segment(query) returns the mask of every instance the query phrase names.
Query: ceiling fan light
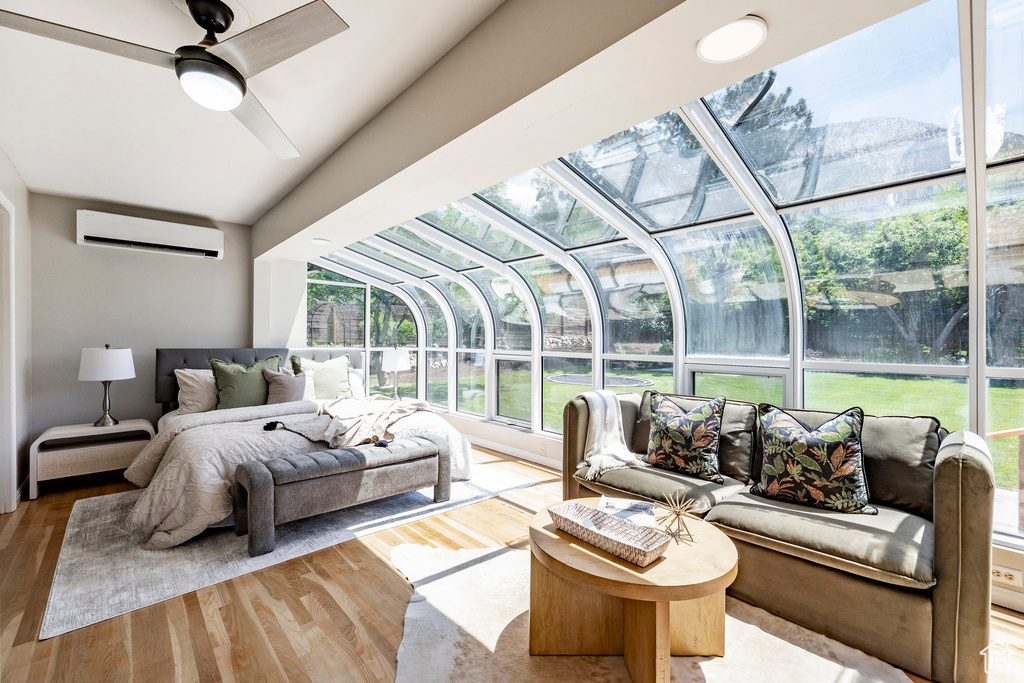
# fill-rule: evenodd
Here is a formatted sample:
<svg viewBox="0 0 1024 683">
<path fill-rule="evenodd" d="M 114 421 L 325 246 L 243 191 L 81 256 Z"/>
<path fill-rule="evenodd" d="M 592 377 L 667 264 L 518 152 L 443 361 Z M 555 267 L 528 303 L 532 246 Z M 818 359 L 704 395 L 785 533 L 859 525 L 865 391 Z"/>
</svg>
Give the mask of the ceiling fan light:
<svg viewBox="0 0 1024 683">
<path fill-rule="evenodd" d="M 205 108 L 217 111 L 231 111 L 241 104 L 246 92 L 245 79 L 229 66 L 217 62 L 209 59 L 179 58 L 175 65 L 175 70 L 182 88 L 190 98 Z"/>
</svg>

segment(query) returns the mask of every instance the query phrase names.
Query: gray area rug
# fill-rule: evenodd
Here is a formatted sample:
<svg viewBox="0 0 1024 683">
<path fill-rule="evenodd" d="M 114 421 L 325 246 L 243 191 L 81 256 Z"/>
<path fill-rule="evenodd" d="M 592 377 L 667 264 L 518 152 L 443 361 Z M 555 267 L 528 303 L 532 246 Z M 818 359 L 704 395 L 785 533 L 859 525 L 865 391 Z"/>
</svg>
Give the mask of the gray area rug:
<svg viewBox="0 0 1024 683">
<path fill-rule="evenodd" d="M 246 536 L 237 537 L 232 528 L 213 529 L 179 546 L 163 550 L 148 550 L 142 547 L 142 535 L 129 530 L 125 521 L 141 491 L 132 491 L 80 500 L 75 503 L 66 530 L 39 636 L 41 640 L 74 630 L 368 534 L 421 519 L 531 485 L 530 481 L 503 472 L 497 468 L 477 465 L 471 481 L 453 482 L 450 501 L 433 503 L 431 487 L 278 527 L 276 551 L 254 558 L 248 556 Z"/>
<path fill-rule="evenodd" d="M 403 639 L 399 648 L 396 683 L 417 683 L 471 681 L 557 682 L 583 679 L 591 683 L 631 680 L 622 656 L 596 657 L 529 656 L 528 652 L 530 552 L 508 548 L 456 551 L 405 544 L 392 549 L 391 563 L 408 577 L 416 589 L 405 614 Z M 725 657 L 671 657 L 672 682 L 714 683 L 756 680 L 760 683 L 910 683 L 905 673 L 869 655 L 732 598 L 727 598 L 726 649 Z"/>
</svg>

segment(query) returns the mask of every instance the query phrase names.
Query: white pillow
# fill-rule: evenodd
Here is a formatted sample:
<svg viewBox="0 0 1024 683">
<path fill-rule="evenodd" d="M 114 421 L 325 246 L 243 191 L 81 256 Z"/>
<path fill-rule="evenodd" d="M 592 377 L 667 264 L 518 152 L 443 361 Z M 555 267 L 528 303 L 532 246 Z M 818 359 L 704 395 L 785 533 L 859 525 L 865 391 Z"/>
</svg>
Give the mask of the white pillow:
<svg viewBox="0 0 1024 683">
<path fill-rule="evenodd" d="M 212 370 L 177 369 L 174 371 L 179 386 L 177 411 L 179 415 L 211 411 L 216 408 L 218 397 L 216 385 Z"/>
<path fill-rule="evenodd" d="M 349 368 L 349 381 L 353 398 L 365 398 L 366 396 L 365 380 L 362 369 Z"/>
</svg>

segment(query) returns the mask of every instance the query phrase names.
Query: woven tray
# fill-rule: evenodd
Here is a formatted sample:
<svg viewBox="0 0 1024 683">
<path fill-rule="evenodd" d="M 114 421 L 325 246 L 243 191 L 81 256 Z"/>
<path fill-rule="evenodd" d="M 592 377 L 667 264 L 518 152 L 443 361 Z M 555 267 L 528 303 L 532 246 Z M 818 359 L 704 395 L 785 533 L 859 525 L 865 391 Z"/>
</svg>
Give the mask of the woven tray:
<svg viewBox="0 0 1024 683">
<path fill-rule="evenodd" d="M 549 509 L 549 513 L 557 528 L 571 535 L 641 567 L 645 567 L 663 555 L 670 541 L 670 535 L 656 529 L 642 526 L 619 518 L 587 505 L 570 501 Z M 593 528 L 582 525 L 587 519 L 593 524 Z"/>
</svg>

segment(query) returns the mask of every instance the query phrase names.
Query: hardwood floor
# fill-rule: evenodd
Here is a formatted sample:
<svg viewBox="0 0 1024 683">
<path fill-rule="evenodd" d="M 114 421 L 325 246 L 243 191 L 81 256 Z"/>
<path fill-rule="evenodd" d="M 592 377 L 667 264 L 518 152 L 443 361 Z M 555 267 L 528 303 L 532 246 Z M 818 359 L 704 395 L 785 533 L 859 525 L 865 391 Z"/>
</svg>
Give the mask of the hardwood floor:
<svg viewBox="0 0 1024 683">
<path fill-rule="evenodd" d="M 37 636 L 68 517 L 75 500 L 134 488 L 116 476 L 99 476 L 47 487 L 36 501 L 23 502 L 14 513 L 0 516 L 0 678 L 4 683 L 56 681 L 393 681 L 404 613 L 412 588 L 388 561 L 391 548 L 408 542 L 446 548 L 527 547 L 527 522 L 537 510 L 562 498 L 560 472 L 477 448 L 474 456 L 479 466 L 500 468 L 536 482 L 533 486 L 406 525 L 357 539 L 41 642 Z M 1024 615 L 993 608 L 993 640 L 1006 640 L 1024 649 Z"/>
</svg>

